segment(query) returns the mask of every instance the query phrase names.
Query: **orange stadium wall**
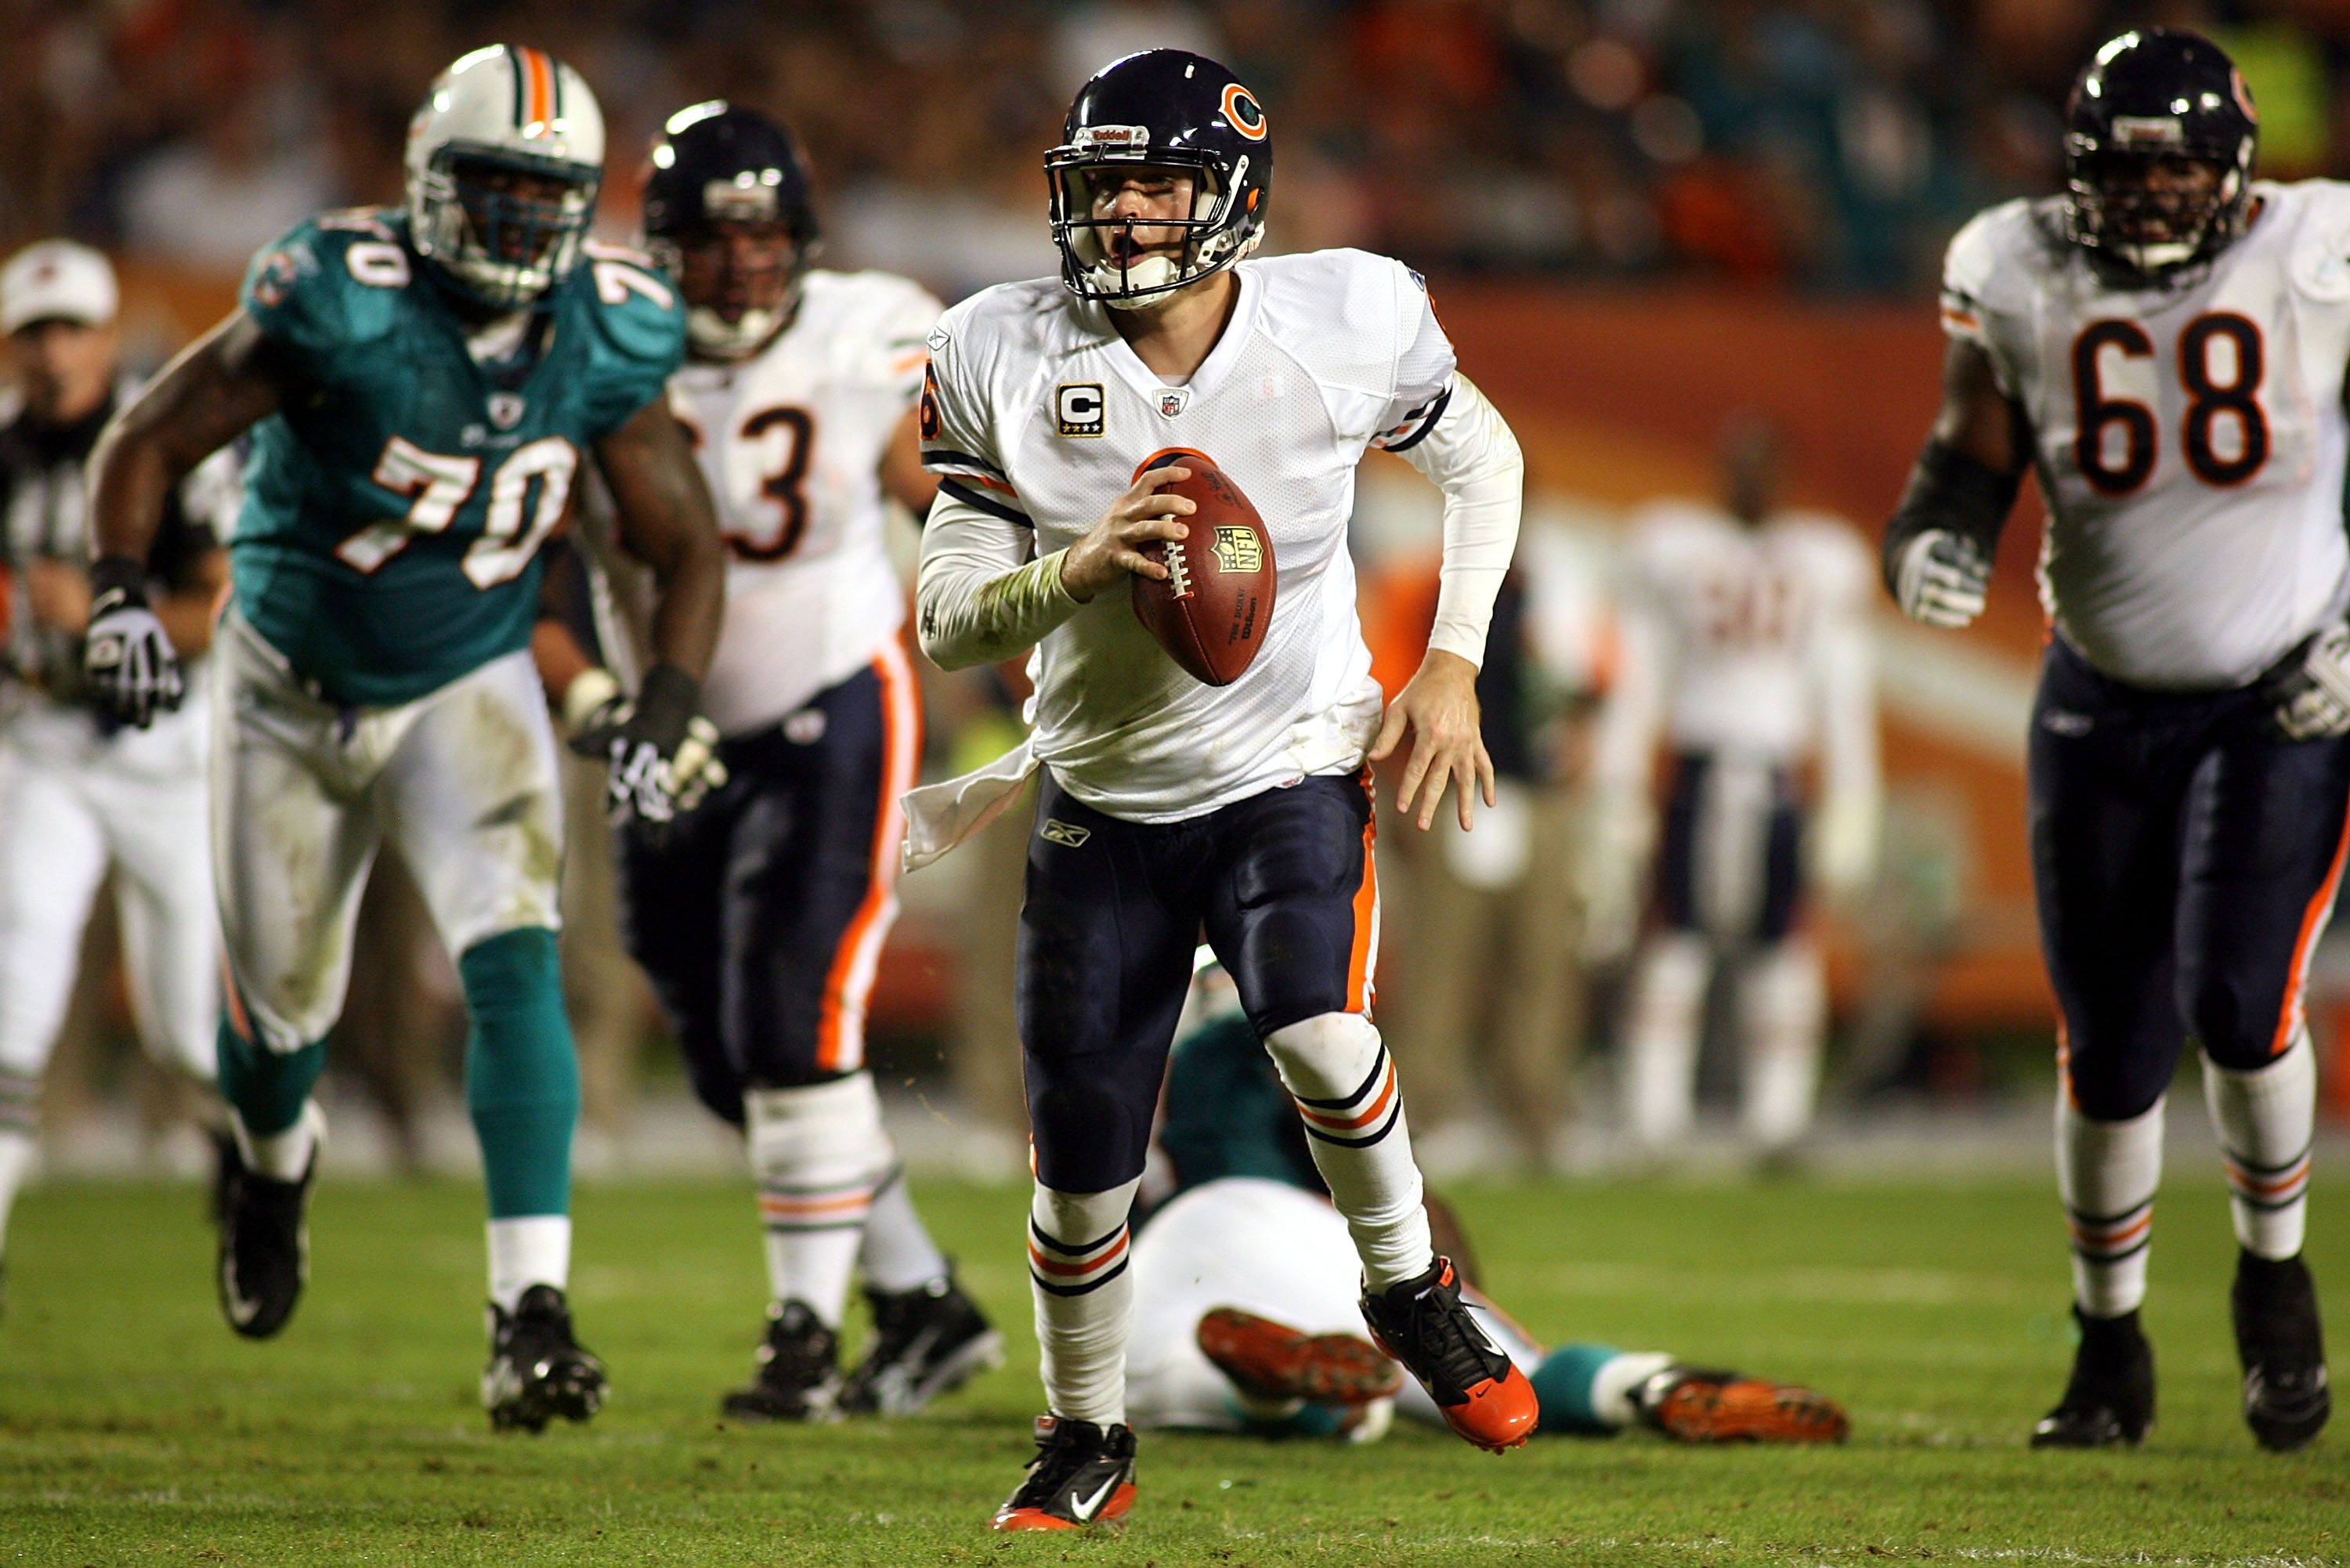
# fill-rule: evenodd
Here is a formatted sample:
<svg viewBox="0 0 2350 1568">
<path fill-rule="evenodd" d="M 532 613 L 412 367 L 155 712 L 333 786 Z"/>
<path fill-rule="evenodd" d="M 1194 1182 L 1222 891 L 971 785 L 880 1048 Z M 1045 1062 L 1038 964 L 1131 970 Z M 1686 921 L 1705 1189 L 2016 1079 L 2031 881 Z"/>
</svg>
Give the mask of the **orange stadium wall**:
<svg viewBox="0 0 2350 1568">
<path fill-rule="evenodd" d="M 1779 427 L 1789 446 L 1792 500 L 1847 516 L 1873 538 L 1892 509 L 1938 404 L 1942 338 L 1930 304 L 1840 306 L 1725 290 L 1573 290 L 1535 286 L 1439 282 L 1434 297 L 1464 368 L 1508 417 L 1526 450 L 1531 484 L 1623 506 L 1664 493 L 1708 495 L 1715 489 L 1713 452 L 1727 421 L 1757 413 Z M 1940 968 L 1929 1007 L 1929 1022 L 1948 1029 L 2051 1027 L 2054 1015 L 2032 925 L 2020 744 L 2004 754 L 1951 744 L 1887 712 L 1884 730 L 1888 783 L 1931 783 L 1965 798 L 1974 846 L 1973 902 L 1956 951 Z M 2003 541 L 1991 614 L 1956 645 L 2000 654 L 2021 669 L 2034 658 L 2043 632 L 2030 575 L 2039 531 L 2037 499 L 2028 499 Z M 1856 978 L 1848 942 L 1835 942 L 1839 995 L 1848 998 Z"/>
</svg>

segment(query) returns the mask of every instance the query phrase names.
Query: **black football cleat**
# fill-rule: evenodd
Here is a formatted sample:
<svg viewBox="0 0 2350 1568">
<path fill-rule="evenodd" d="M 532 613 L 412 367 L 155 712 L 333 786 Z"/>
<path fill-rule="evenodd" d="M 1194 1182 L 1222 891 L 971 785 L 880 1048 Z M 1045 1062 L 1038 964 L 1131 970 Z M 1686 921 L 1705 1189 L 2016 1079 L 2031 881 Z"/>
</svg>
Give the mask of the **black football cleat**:
<svg viewBox="0 0 2350 1568">
<path fill-rule="evenodd" d="M 2287 1453 L 2307 1445 L 2325 1425 L 2330 1415 L 2330 1391 L 2314 1282 L 2301 1257 L 2273 1262 L 2242 1251 L 2231 1290 L 2231 1316 L 2243 1372 L 2242 1398 L 2245 1419 L 2262 1447 Z"/>
<path fill-rule="evenodd" d="M 220 1302 L 230 1326 L 241 1335 L 260 1340 L 276 1335 L 291 1317 L 307 1278 L 307 1205 L 316 1177 L 317 1159 L 315 1150 L 300 1181 L 277 1180 L 253 1170 L 233 1158 L 220 1168 L 218 1185 L 219 1236 L 217 1278 Z"/>
<path fill-rule="evenodd" d="M 765 1334 L 756 1353 L 757 1371 L 752 1383 L 725 1396 L 721 1407 L 727 1417 L 746 1422 L 818 1422 L 837 1419 L 837 1400 L 841 1383 L 837 1364 L 837 1336 L 806 1303 L 795 1300 L 770 1306 Z"/>
<path fill-rule="evenodd" d="M 1003 1361 L 1003 1337 L 949 1275 L 915 1290 L 895 1293 L 867 1291 L 873 1321 L 873 1339 L 864 1357 L 841 1384 L 838 1407 L 850 1414 L 892 1416 L 910 1414 Z"/>
<path fill-rule="evenodd" d="M 1028 1462 L 1026 1478 L 993 1516 L 990 1527 L 1000 1532 L 1069 1531 L 1095 1527 L 1119 1530 L 1135 1500 L 1135 1437 L 1129 1425 L 1107 1426 L 1048 1415 L 1038 1417 L 1035 1427 L 1035 1456 Z"/>
<path fill-rule="evenodd" d="M 585 1421 L 600 1407 L 608 1387 L 602 1362 L 577 1343 L 563 1291 L 543 1282 L 527 1288 L 510 1315 L 494 1303 L 489 1307 L 492 1355 L 482 1379 L 482 1397 L 494 1429 L 540 1432 L 556 1416 L 576 1423 Z"/>
<path fill-rule="evenodd" d="M 1422 1383 L 1452 1430 L 1473 1445 L 1495 1453 L 1523 1444 L 1536 1428 L 1539 1406 L 1532 1385 L 1482 1331 L 1461 1302 L 1457 1274 L 1450 1260 L 1440 1256 L 1426 1275 L 1361 1297 L 1360 1308 L 1376 1343 Z"/>
<path fill-rule="evenodd" d="M 2153 1422 L 2155 1411 L 2155 1369 L 2152 1351 L 2141 1330 L 2136 1309 L 2114 1318 L 2088 1317 L 2076 1304 L 2073 1311 L 2081 1334 L 2071 1377 L 2060 1404 L 2035 1425 L 2030 1441 L 2031 1448 L 2091 1449 L 2137 1445 Z"/>
</svg>

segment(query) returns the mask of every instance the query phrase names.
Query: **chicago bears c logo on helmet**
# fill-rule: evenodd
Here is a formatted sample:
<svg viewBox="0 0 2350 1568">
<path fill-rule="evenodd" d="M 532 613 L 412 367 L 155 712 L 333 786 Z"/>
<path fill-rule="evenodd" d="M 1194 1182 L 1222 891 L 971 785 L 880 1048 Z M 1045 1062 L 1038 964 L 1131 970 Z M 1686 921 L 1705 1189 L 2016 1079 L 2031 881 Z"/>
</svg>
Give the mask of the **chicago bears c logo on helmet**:
<svg viewBox="0 0 2350 1568">
<path fill-rule="evenodd" d="M 1233 82 L 1224 87 L 1220 106 L 1222 116 L 1234 130 L 1248 140 L 1262 140 L 1267 133 L 1266 116 L 1253 96 L 1241 83 Z"/>
</svg>

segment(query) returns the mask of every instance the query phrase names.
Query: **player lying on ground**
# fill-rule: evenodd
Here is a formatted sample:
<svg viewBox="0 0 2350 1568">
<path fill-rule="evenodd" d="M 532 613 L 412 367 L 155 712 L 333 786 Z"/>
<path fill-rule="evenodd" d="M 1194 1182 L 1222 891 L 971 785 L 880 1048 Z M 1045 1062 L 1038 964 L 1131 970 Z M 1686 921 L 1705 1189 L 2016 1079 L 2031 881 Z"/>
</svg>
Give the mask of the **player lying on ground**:
<svg viewBox="0 0 2350 1568">
<path fill-rule="evenodd" d="M 221 1238 L 220 1298 L 234 1328 L 256 1338 L 277 1333 L 293 1309 L 307 1269 L 304 1221 L 322 1117 L 311 1096 L 345 992 L 356 904 L 378 844 L 390 837 L 415 876 L 462 979 L 472 1023 L 466 1082 L 488 1187 L 492 1351 L 484 1399 L 498 1427 L 586 1418 L 601 1400 L 603 1370 L 574 1340 L 567 1308 L 569 1150 L 579 1086 L 555 951 L 561 833 L 554 739 L 529 656 L 544 541 L 563 517 L 584 453 L 591 452 L 616 500 L 623 537 L 660 581 L 654 664 L 609 741 L 615 792 L 634 813 L 660 819 L 691 806 L 715 733 L 695 711 L 721 610 L 723 564 L 708 493 L 663 390 L 682 350 L 685 317 L 668 282 L 629 256 L 587 246 L 604 155 L 600 113 L 578 75 L 534 49 L 494 47 L 465 55 L 436 81 L 409 132 L 407 207 L 329 213 L 256 257 L 238 310 L 184 352 L 109 431 L 96 458 L 91 683 L 134 724 L 178 701 L 181 679 L 170 639 L 144 600 L 145 563 L 166 493 L 200 458 L 252 428 L 248 491 L 232 545 L 234 592 L 213 659 L 213 821 L 223 929 L 234 990 L 219 1036 L 221 1075 L 247 1168 L 232 1186 Z"/>
<path fill-rule="evenodd" d="M 688 365 L 671 379 L 671 406 L 691 432 L 730 551 L 725 621 L 702 692 L 725 778 L 688 819 L 622 822 L 617 836 L 623 939 L 653 982 L 703 1104 L 744 1132 L 764 1225 L 772 1303 L 755 1379 L 723 1405 L 738 1420 L 795 1420 L 912 1410 L 1001 1358 L 1001 1338 L 961 1290 L 912 1207 L 864 1059 L 864 1023 L 878 959 L 896 913 L 902 795 L 915 780 L 920 749 L 920 695 L 899 638 L 905 595 L 884 548 L 884 493 L 920 515 L 936 488 L 920 463 L 913 412 L 938 303 L 914 284 L 883 274 L 807 270 L 819 239 L 807 171 L 789 133 L 751 110 L 709 102 L 680 111 L 653 145 L 643 204 L 648 239 L 677 281 L 688 311 Z M 592 737 L 650 658 L 647 575 L 618 548 L 604 508 L 588 506 L 580 531 L 598 577 L 601 639 L 620 674 L 590 667 L 559 621 L 541 627 L 540 664 L 575 730 Z M 876 1330 L 869 1353 L 844 1382 L 837 1339 L 852 1268 L 862 1268 Z"/>
<path fill-rule="evenodd" d="M 2034 463 L 2050 514 L 2039 578 L 2051 623 L 2030 739 L 2031 842 L 2043 942 L 2063 1020 L 2057 1140 L 2058 1189 L 2070 1222 L 2080 1344 L 2066 1392 L 2033 1435 L 2035 1447 L 2136 1444 L 2155 1416 L 2154 1360 L 2138 1322 L 2164 1136 L 2164 1096 L 2188 1035 L 2202 1047 L 2206 1096 L 2223 1151 L 2241 1256 L 2230 1297 L 2248 1425 L 2265 1447 L 2294 1449 L 2315 1437 L 2330 1412 L 2318 1304 L 2302 1253 L 2316 1084 L 2303 1002 L 2308 963 L 2339 889 L 2350 792 L 2350 548 L 2344 529 L 2345 359 L 2350 359 L 2350 186 L 2251 182 L 2257 117 L 2243 81 L 2220 49 L 2193 34 L 2153 29 L 2112 39 L 2082 74 L 2068 110 L 2068 194 L 1986 211 L 1951 242 L 1945 270 L 1943 407 L 1884 541 L 1885 579 L 1907 614 L 1931 626 L 1964 627 L 1983 609 L 1996 545 L 2026 466 Z"/>
<path fill-rule="evenodd" d="M 20 405 L 0 428 L 0 564 L 9 586 L 0 665 L 0 1240 L 33 1150 L 39 1086 L 69 1002 L 89 909 L 111 866 L 129 993 L 141 1044 L 152 1057 L 208 1085 L 213 1079 L 218 1007 L 218 944 L 205 821 L 205 716 L 200 701 L 145 730 L 126 730 L 90 710 L 82 689 L 83 639 L 91 616 L 84 466 L 104 424 L 135 389 L 120 377 L 117 279 L 103 254 L 68 241 L 46 241 L 17 253 L 0 272 L 0 314 Z M 192 657 L 203 653 L 227 561 L 218 543 L 235 500 L 235 459 L 221 452 L 166 497 L 147 583 L 155 612 Z"/>
<path fill-rule="evenodd" d="M 949 669 L 997 661 L 1034 648 L 1033 742 L 986 773 L 910 796 L 912 860 L 955 839 L 1044 764 L 1021 928 L 1017 997 L 1037 1178 L 1027 1244 L 1048 1406 L 1027 1478 L 994 1516 L 1000 1530 L 1068 1529 L 1122 1517 L 1132 1503 L 1134 1439 L 1124 1411 L 1124 1349 L 1135 1291 L 1127 1224 L 1200 932 L 1225 962 L 1313 1137 L 1315 1163 L 1358 1248 L 1366 1317 L 1468 1440 L 1497 1450 L 1523 1441 L 1535 1417 L 1533 1390 L 1461 1304 L 1455 1271 L 1433 1251 L 1392 1064 L 1368 1016 L 1378 917 L 1369 761 L 1410 742 L 1398 803 L 1428 825 L 1451 784 L 1466 828 L 1471 791 L 1492 789 L 1472 681 L 1517 525 L 1523 470 L 1513 437 L 1456 364 L 1419 279 L 1396 262 L 1347 250 L 1246 261 L 1263 233 L 1273 145 L 1265 113 L 1243 84 L 1212 60 L 1159 49 L 1119 60 L 1082 88 L 1047 166 L 1063 276 L 991 288 L 949 311 L 935 332 L 922 415 L 924 460 L 943 480 L 925 532 L 919 598 L 923 648 Z M 1279 590 L 1254 660 L 1222 687 L 1195 680 L 1137 620 L 1137 576 L 1174 584 L 1143 549 L 1186 537 L 1183 452 L 1204 453 L 1267 520 Z M 1371 444 L 1404 453 L 1446 493 L 1440 613 L 1424 664 L 1385 716 L 1358 624 L 1346 536 L 1356 464 Z"/>
<path fill-rule="evenodd" d="M 1430 1424 L 1443 1424 L 1442 1411 L 1361 1334 L 1355 1252 L 1345 1221 L 1328 1201 L 1287 1096 L 1222 968 L 1202 968 L 1168 1067 L 1164 1116 L 1146 1187 L 1168 1189 L 1136 1233 L 1137 1314 L 1127 1359 L 1127 1406 L 1132 1425 L 1376 1439 L 1394 1409 Z M 1548 1352 L 1477 1292 L 1466 1236 L 1432 1196 L 1428 1204 L 1438 1239 L 1461 1275 L 1468 1311 L 1532 1382 L 1544 1433 L 1604 1436 L 1638 1425 L 1683 1441 L 1840 1441 L 1849 1424 L 1837 1403 L 1812 1391 L 1686 1366 L 1670 1356 L 1578 1343 Z"/>
</svg>

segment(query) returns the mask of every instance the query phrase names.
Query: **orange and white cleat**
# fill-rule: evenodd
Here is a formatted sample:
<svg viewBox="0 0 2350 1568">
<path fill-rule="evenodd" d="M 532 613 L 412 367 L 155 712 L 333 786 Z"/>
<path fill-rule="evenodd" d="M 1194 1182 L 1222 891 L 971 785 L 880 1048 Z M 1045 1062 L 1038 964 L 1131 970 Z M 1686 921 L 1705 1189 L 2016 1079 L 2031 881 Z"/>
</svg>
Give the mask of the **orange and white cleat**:
<svg viewBox="0 0 2350 1568">
<path fill-rule="evenodd" d="M 1263 1401 L 1302 1401 L 1315 1405 L 1356 1406 L 1396 1395 L 1401 1384 L 1401 1370 L 1392 1359 L 1357 1334 L 1311 1334 L 1235 1307 L 1211 1308 L 1199 1323 L 1195 1336 L 1201 1351 L 1244 1394 Z"/>
<path fill-rule="evenodd" d="M 1028 1464 L 1026 1479 L 993 1517 L 990 1527 L 1000 1532 L 1073 1531 L 1095 1527 L 1120 1529 L 1136 1499 L 1134 1431 L 1125 1424 L 1102 1425 L 1048 1414 L 1038 1417 L 1034 1430 L 1037 1452 Z"/>
<path fill-rule="evenodd" d="M 1691 1443 L 1753 1442 L 1825 1443 L 1845 1441 L 1849 1433 L 1849 1418 L 1838 1402 L 1812 1389 L 1743 1377 L 1734 1373 L 1674 1366 L 1649 1378 L 1636 1396 L 1643 1421 L 1678 1441 Z"/>
<path fill-rule="evenodd" d="M 1523 1445 L 1537 1428 L 1539 1401 L 1529 1381 L 1487 1336 L 1462 1303 L 1457 1273 L 1449 1259 L 1439 1257 L 1427 1274 L 1362 1297 L 1361 1309 L 1377 1345 L 1405 1366 L 1424 1386 L 1453 1431 L 1473 1445 L 1495 1453 Z"/>
</svg>

